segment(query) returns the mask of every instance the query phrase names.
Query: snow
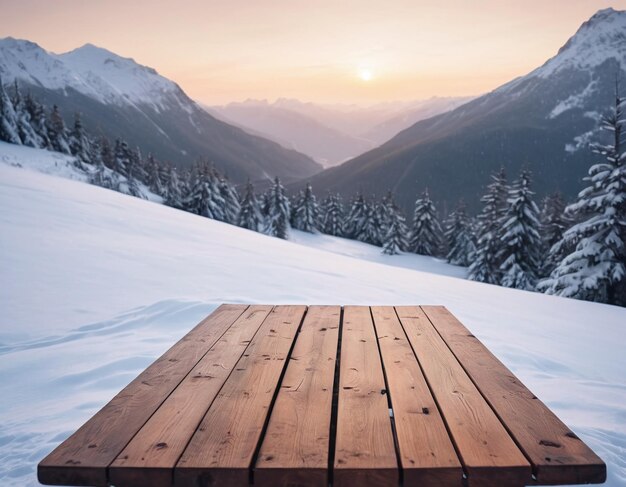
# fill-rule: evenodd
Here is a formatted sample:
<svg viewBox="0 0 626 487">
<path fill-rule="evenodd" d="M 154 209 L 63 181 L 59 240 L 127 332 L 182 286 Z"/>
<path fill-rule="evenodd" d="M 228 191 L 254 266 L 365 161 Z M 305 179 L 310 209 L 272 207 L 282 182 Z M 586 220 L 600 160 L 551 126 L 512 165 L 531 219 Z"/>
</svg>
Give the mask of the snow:
<svg viewBox="0 0 626 487">
<path fill-rule="evenodd" d="M 33 42 L 8 37 L 0 40 L 0 74 L 4 83 L 9 83 L 16 79 L 54 90 L 66 90 L 71 88 L 98 101 L 120 105 L 137 104 L 151 104 L 158 109 L 170 95 L 180 93 L 178 86 L 173 82 L 159 75 L 154 69 L 140 65 L 130 58 L 124 58 L 104 49 L 88 44 L 67 53 L 55 54 L 45 50 Z"/>
<path fill-rule="evenodd" d="M 38 167 L 50 172 L 60 156 L 23 147 L 24 154 L 7 155 L 7 144 L 0 146 L 0 176 L 0 289 L 0 373 L 2 388 L 0 399 L 0 485 L 11 487 L 36 486 L 35 464 L 101 407 L 111 397 L 221 302 L 280 303 L 444 304 L 468 326 L 511 370 L 608 463 L 608 486 L 626 486 L 626 356 L 623 351 L 626 309 L 498 287 L 451 277 L 462 270 L 432 259 L 409 255 L 381 257 L 379 248 L 328 236 L 292 233 L 293 242 L 280 240 L 72 180 L 38 172 Z"/>
<path fill-rule="evenodd" d="M 558 116 L 562 113 L 573 108 L 582 107 L 586 99 L 593 94 L 597 84 L 597 80 L 592 80 L 581 92 L 570 96 L 564 100 L 561 100 L 549 114 L 548 118 L 552 119 Z M 584 116 L 589 116 L 587 111 Z"/>
<path fill-rule="evenodd" d="M 597 11 L 588 21 L 583 23 L 574 36 L 570 38 L 554 57 L 547 61 L 544 65 L 532 72 L 529 76 L 538 76 L 544 78 L 548 77 L 559 71 L 569 68 L 574 68 L 582 70 L 589 70 L 603 63 L 608 59 L 613 58 L 623 63 L 626 59 L 626 11 L 618 11 L 610 8 Z"/>
</svg>

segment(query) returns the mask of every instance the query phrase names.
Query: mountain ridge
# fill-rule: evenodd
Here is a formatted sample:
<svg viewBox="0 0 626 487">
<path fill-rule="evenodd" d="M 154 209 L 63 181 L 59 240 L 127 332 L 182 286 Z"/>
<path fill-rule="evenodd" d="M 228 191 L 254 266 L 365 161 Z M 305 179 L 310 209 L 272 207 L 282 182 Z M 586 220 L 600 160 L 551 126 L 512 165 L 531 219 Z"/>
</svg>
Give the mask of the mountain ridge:
<svg viewBox="0 0 626 487">
<path fill-rule="evenodd" d="M 168 160 L 181 167 L 189 166 L 199 159 L 208 159 L 222 172 L 227 174 L 236 182 L 264 179 L 278 176 L 288 181 L 311 176 L 323 168 L 306 155 L 287 149 L 272 141 L 253 135 L 216 119 L 199 106 L 174 82 L 158 74 L 156 70 L 139 64 L 130 58 L 125 58 L 103 48 L 88 44 L 63 54 L 49 53 L 34 42 L 10 38 L 0 39 L 0 76 L 6 85 L 16 79 L 23 90 L 28 91 L 47 105 L 58 104 L 69 125 L 74 112 L 80 112 L 85 126 L 91 133 L 101 133 L 111 138 L 122 138 L 163 160 Z"/>
</svg>

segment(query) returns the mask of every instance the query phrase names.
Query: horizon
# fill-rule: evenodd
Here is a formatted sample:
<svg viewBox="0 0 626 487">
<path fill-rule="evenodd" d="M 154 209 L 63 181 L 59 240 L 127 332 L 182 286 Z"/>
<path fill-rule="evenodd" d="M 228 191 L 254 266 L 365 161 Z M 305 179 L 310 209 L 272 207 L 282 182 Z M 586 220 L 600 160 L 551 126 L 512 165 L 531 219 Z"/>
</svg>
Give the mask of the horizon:
<svg viewBox="0 0 626 487">
<path fill-rule="evenodd" d="M 174 81 L 194 100 L 210 106 L 253 100 L 273 102 L 281 98 L 321 104 L 369 107 L 382 103 L 412 102 L 437 97 L 479 96 L 538 67 L 554 55 L 589 17 L 603 8 L 626 8 L 626 2 L 587 0 L 572 2 L 560 0 L 545 5 L 537 0 L 520 5 L 484 0 L 468 6 L 461 0 L 443 5 L 402 0 L 382 8 L 371 2 L 351 2 L 340 5 L 324 2 L 314 7 L 280 0 L 251 5 L 237 1 L 227 5 L 191 1 L 177 7 L 174 17 L 170 3 L 140 1 L 127 5 L 120 2 L 92 2 L 87 5 L 77 0 L 50 2 L 27 0 L 16 4 L 7 0 L 0 0 L 4 20 L 0 20 L 0 36 L 26 39 L 53 53 L 63 53 L 87 44 L 93 44 L 157 70 L 161 75 Z"/>
</svg>

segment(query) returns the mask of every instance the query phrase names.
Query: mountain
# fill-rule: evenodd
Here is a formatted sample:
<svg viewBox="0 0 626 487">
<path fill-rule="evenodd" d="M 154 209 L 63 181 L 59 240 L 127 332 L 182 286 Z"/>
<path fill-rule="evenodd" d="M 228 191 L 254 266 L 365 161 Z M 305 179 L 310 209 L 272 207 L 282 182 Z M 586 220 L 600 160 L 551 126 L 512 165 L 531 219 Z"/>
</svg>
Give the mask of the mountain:
<svg viewBox="0 0 626 487">
<path fill-rule="evenodd" d="M 285 147 L 306 154 L 325 167 L 333 166 L 359 155 L 375 147 L 371 141 L 353 136 L 327 126 L 307 115 L 271 104 L 264 100 L 250 100 L 240 103 L 231 103 L 225 106 L 208 107 L 209 112 L 217 118 L 240 127 L 254 134 L 262 136 L 274 141 Z"/>
<path fill-rule="evenodd" d="M 504 165 L 510 178 L 515 178 L 522 167 L 530 169 L 534 176 L 534 187 L 539 196 L 557 190 L 572 198 L 581 187 L 581 180 L 594 156 L 588 149 L 588 143 L 598 137 L 599 118 L 614 104 L 615 79 L 618 74 L 625 80 L 626 50 L 626 11 L 617 11 L 609 8 L 598 12 L 582 25 L 553 58 L 537 69 L 451 111 L 414 124 L 381 146 L 339 166 L 322 172 L 311 180 L 317 192 L 331 190 L 350 195 L 359 189 L 367 193 L 381 194 L 390 189 L 395 191 L 402 206 L 410 210 L 416 197 L 426 186 L 444 211 L 463 197 L 474 210 L 491 173 Z"/>
<path fill-rule="evenodd" d="M 93 133 L 101 132 L 112 138 L 120 137 L 163 160 L 169 160 L 178 166 L 188 166 L 201 157 L 209 160 L 236 182 L 278 176 L 288 181 L 309 177 L 323 168 L 307 156 L 268 140 L 248 133 L 214 118 L 187 96 L 177 84 L 158 74 L 155 70 L 101 48 L 89 44 L 64 54 L 49 53 L 33 42 L 10 38 L 0 39 L 0 77 L 5 85 L 17 80 L 23 91 L 29 91 L 46 105 L 58 104 L 68 124 L 72 122 L 74 112 L 80 112 L 87 129 Z"/>
<path fill-rule="evenodd" d="M 415 102 L 398 110 L 398 113 L 371 128 L 366 132 L 362 134 L 363 137 L 379 145 L 389 140 L 403 130 L 418 122 L 452 110 L 470 101 L 476 97 L 432 97 L 432 98 Z"/>
<path fill-rule="evenodd" d="M 352 104 L 320 104 L 302 101 L 295 99 L 280 98 L 274 102 L 273 106 L 302 114 L 316 120 L 321 124 L 354 137 L 368 140 L 377 146 L 419 120 L 431 117 L 452 109 L 470 100 L 472 97 L 434 97 L 426 100 L 396 101 L 378 103 L 370 106 L 364 106 Z"/>
<path fill-rule="evenodd" d="M 430 99 L 404 102 L 387 102 L 365 107 L 357 105 L 338 104 L 334 105 L 312 103 L 283 98 L 270 103 L 266 100 L 248 100 L 223 106 L 205 107 L 209 112 L 217 118 L 242 128 L 250 133 L 271 139 L 285 147 L 293 149 L 308 155 L 325 167 L 336 166 L 385 142 L 404 129 L 419 121 L 453 109 L 472 99 L 471 97 L 434 97 Z"/>
</svg>

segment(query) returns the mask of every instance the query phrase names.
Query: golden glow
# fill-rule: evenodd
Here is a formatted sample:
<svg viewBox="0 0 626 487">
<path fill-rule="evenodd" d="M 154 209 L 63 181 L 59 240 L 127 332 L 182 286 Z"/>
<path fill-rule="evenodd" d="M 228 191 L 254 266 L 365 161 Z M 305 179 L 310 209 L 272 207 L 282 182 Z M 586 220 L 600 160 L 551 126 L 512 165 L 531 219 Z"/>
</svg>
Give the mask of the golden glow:
<svg viewBox="0 0 626 487">
<path fill-rule="evenodd" d="M 359 70 L 359 75 L 360 79 L 366 82 L 371 80 L 372 78 L 372 73 L 371 69 L 363 68 Z"/>
<path fill-rule="evenodd" d="M 81 0 L 0 0 L 0 35 L 29 39 L 54 52 L 64 52 L 90 42 L 154 68 L 163 75 L 177 82 L 191 97 L 208 104 L 220 104 L 242 99 L 290 97 L 308 101 L 370 104 L 383 101 L 444 96 L 476 95 L 490 90 L 541 65 L 561 47 L 580 25 L 599 9 L 607 7 L 624 8 L 624 0 L 527 0 L 523 1 L 481 0 L 449 0 L 445 2 L 428 0 L 317 0 L 313 2 L 302 0 L 132 0 L 85 1 Z"/>
</svg>

